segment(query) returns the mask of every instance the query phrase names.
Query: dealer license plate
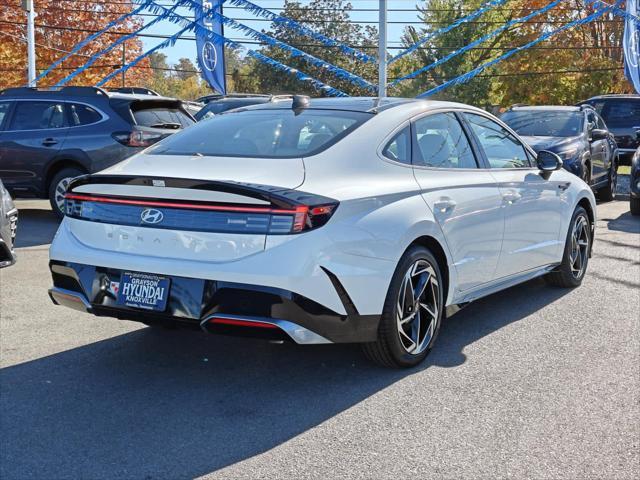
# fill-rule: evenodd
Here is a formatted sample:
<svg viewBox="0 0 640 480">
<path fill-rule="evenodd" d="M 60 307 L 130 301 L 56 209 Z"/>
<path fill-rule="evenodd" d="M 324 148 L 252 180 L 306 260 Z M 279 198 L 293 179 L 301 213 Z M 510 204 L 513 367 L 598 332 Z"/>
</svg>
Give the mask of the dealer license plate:
<svg viewBox="0 0 640 480">
<path fill-rule="evenodd" d="M 117 304 L 137 308 L 155 311 L 164 311 L 169 297 L 170 279 L 166 277 L 151 274 L 123 272 L 119 284 L 118 291 Z"/>
</svg>

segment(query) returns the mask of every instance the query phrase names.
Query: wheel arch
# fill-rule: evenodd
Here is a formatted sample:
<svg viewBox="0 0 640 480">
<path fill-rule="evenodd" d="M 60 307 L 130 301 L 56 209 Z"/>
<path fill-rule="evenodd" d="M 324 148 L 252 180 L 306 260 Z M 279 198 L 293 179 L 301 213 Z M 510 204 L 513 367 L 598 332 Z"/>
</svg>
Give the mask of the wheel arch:
<svg viewBox="0 0 640 480">
<path fill-rule="evenodd" d="M 44 184 L 45 191 L 48 194 L 51 185 L 50 184 L 55 175 L 61 171 L 66 168 L 76 168 L 85 172 L 88 172 L 88 170 L 84 164 L 80 161 L 76 159 L 64 157 L 55 159 L 49 166 L 46 172 Z"/>
<path fill-rule="evenodd" d="M 423 235 L 413 240 L 413 241 L 405 251 L 414 246 L 419 246 L 429 249 L 436 259 L 444 281 L 443 297 L 446 305 L 449 297 L 449 288 L 451 280 L 451 275 L 449 262 L 444 248 L 436 238 L 428 235 Z"/>
<path fill-rule="evenodd" d="M 577 203 L 576 208 L 579 206 L 585 209 L 591 225 L 591 237 L 592 239 L 589 250 L 589 258 L 592 254 L 595 232 L 595 220 L 596 222 L 595 212 L 594 208 L 590 200 L 586 197 L 582 197 Z"/>
</svg>

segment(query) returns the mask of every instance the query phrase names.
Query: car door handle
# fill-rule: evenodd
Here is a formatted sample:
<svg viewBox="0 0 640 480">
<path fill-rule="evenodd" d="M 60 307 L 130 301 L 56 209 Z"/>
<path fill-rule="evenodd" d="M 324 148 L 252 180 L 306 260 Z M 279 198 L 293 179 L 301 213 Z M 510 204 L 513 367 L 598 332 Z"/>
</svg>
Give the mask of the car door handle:
<svg viewBox="0 0 640 480">
<path fill-rule="evenodd" d="M 52 146 L 57 144 L 58 142 L 56 139 L 52 138 L 47 138 L 43 140 L 42 145 L 47 146 Z"/>
<path fill-rule="evenodd" d="M 456 207 L 456 202 L 449 198 L 442 198 L 434 203 L 434 209 L 438 212 L 443 214 L 451 212 Z"/>
<path fill-rule="evenodd" d="M 512 204 L 516 202 L 522 198 L 521 194 L 515 191 L 510 191 L 503 194 L 503 199 L 506 203 L 511 204 Z"/>
<path fill-rule="evenodd" d="M 566 183 L 562 183 L 558 184 L 558 188 L 563 191 L 567 190 L 570 187 L 571 183 L 572 182 L 564 182 Z"/>
</svg>

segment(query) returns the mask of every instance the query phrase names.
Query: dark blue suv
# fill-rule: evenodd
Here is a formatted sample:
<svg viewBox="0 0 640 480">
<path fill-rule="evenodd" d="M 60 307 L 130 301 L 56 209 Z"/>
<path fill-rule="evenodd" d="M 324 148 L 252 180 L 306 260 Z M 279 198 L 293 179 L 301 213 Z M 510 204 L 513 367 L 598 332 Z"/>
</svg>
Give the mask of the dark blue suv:
<svg viewBox="0 0 640 480">
<path fill-rule="evenodd" d="M 93 87 L 66 87 L 59 90 L 40 90 L 32 88 L 10 88 L 0 92 L 0 178 L 13 196 L 48 198 L 55 212 L 62 216 L 63 197 L 70 179 L 83 174 L 96 172 L 113 165 L 165 137 L 196 122 L 179 100 L 157 96 L 116 93 Z"/>
<path fill-rule="evenodd" d="M 583 179 L 598 195 L 601 200 L 611 201 L 615 196 L 619 150 L 614 137 L 594 108 L 587 106 L 514 106 L 499 117 L 514 130 L 536 151 L 547 150 L 554 152 L 562 158 L 564 168 Z"/>
</svg>

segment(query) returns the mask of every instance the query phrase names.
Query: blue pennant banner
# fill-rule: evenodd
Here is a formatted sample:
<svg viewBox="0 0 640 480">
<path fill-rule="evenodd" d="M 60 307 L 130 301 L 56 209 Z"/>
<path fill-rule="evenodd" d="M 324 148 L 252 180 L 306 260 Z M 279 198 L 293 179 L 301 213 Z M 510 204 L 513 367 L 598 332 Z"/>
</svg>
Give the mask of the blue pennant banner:
<svg viewBox="0 0 640 480">
<path fill-rule="evenodd" d="M 226 86 L 224 48 L 224 42 L 214 41 L 214 35 L 223 36 L 223 26 L 220 16 L 222 12 L 222 4 L 225 0 L 198 0 L 199 8 L 196 8 L 196 17 L 199 18 L 198 25 L 203 28 L 196 29 L 196 41 L 198 57 L 198 63 L 204 79 L 210 86 L 214 90 L 222 94 L 226 94 Z"/>
<path fill-rule="evenodd" d="M 625 65 L 625 74 L 627 78 L 633 85 L 637 93 L 640 93 L 640 27 L 634 19 L 640 16 L 640 6 L 637 0 L 627 0 L 626 7 L 626 13 L 628 14 L 625 19 L 625 28 L 623 41 Z"/>
</svg>

